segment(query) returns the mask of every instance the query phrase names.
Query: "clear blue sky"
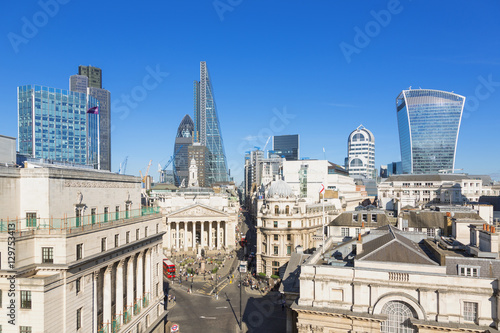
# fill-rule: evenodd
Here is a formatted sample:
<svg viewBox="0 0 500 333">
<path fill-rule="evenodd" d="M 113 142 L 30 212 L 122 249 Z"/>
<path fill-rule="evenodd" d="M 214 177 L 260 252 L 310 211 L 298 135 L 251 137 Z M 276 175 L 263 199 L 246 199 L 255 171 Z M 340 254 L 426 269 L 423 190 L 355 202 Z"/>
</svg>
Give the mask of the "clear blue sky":
<svg viewBox="0 0 500 333">
<path fill-rule="evenodd" d="M 1 67 L 0 92 L 0 134 L 17 137 L 16 87 L 25 84 L 38 84 L 68 89 L 69 75 L 77 73 L 78 65 L 93 65 L 103 69 L 103 87 L 110 90 L 114 107 L 112 111 L 112 169 L 117 172 L 120 162 L 129 155 L 127 173 L 137 175 L 153 160 L 151 170 L 156 179 L 158 162 L 164 164 L 172 154 L 177 127 L 185 114 L 193 114 L 193 81 L 199 79 L 199 61 L 207 61 L 213 83 L 227 158 L 237 182 L 241 181 L 245 150 L 258 146 L 263 147 L 268 135 L 300 134 L 301 157 L 323 158 L 323 146 L 328 160 L 342 165 L 346 153 L 348 134 L 360 124 L 371 130 L 376 137 L 376 166 L 401 160 L 394 101 L 400 91 L 410 86 L 456 92 L 469 98 L 461 125 L 455 166 L 471 174 L 500 174 L 499 132 L 500 118 L 500 1 L 297 1 L 218 0 L 214 1 L 122 1 L 118 2 L 73 0 L 54 6 L 54 1 L 43 1 L 51 6 L 43 6 L 37 1 L 5 1 L 0 4 Z M 150 90 L 142 90 L 148 67 L 167 74 L 154 89 L 154 81 L 148 81 Z M 122 96 L 136 93 L 136 103 L 126 106 Z M 275 117 L 278 111 L 289 115 L 282 119 Z"/>
</svg>

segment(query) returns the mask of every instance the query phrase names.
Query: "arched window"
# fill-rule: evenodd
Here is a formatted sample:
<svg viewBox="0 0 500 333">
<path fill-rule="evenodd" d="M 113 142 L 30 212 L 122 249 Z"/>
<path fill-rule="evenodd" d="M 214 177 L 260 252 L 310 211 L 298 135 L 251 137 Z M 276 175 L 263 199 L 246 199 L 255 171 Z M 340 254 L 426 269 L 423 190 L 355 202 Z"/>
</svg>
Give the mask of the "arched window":
<svg viewBox="0 0 500 333">
<path fill-rule="evenodd" d="M 410 323 L 410 318 L 417 318 L 416 312 L 407 303 L 399 301 L 390 301 L 383 306 L 382 311 L 383 314 L 387 314 L 387 320 L 382 323 L 382 327 L 381 332 L 386 333 L 392 332 L 397 333 L 412 333 L 417 332 L 416 328 Z"/>
<path fill-rule="evenodd" d="M 354 142 L 359 141 L 365 141 L 365 139 L 364 135 L 360 133 L 356 133 L 353 137 L 352 141 Z"/>
<path fill-rule="evenodd" d="M 288 216 L 289 212 L 289 206 L 287 205 L 285 209 L 285 212 Z"/>
<path fill-rule="evenodd" d="M 275 215 L 279 215 L 279 206 L 277 205 L 276 204 L 274 209 L 275 211 Z"/>
<path fill-rule="evenodd" d="M 363 165 L 363 163 L 361 159 L 357 158 L 356 158 L 352 160 L 351 159 L 350 166 L 351 167 L 362 167 Z"/>
</svg>

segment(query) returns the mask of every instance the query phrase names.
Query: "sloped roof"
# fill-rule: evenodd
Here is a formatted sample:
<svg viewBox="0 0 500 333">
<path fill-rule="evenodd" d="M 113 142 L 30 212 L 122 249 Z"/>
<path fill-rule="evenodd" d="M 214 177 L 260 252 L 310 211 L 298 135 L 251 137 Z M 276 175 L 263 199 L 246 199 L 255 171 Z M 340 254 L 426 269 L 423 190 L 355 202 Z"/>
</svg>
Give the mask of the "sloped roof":
<svg viewBox="0 0 500 333">
<path fill-rule="evenodd" d="M 447 225 L 446 212 L 442 211 L 411 211 L 403 213 L 403 219 L 408 220 L 408 227 L 417 228 L 445 228 Z M 474 213 L 457 212 L 453 214 L 453 218 L 460 219 L 481 219 L 478 214 Z"/>
<path fill-rule="evenodd" d="M 387 233 L 375 239 L 363 244 L 363 252 L 355 257 L 356 260 L 372 261 L 395 262 L 413 264 L 438 265 L 418 244 L 403 236 L 397 229 L 389 225 L 387 227 Z M 377 230 L 382 230 L 381 228 Z"/>
<path fill-rule="evenodd" d="M 382 226 L 387 224 L 391 224 L 387 216 L 384 211 L 378 210 L 367 210 L 363 211 L 349 212 L 344 212 L 338 216 L 333 220 L 329 224 L 329 226 L 342 226 L 361 227 L 362 223 L 362 214 L 377 214 L 377 222 L 372 222 L 370 217 L 365 223 L 365 227 L 375 228 L 379 226 Z M 356 222 L 353 219 L 353 214 L 358 214 Z"/>
<path fill-rule="evenodd" d="M 299 278 L 300 274 L 300 267 L 310 255 L 302 253 L 298 253 L 294 252 L 291 256 L 286 268 L 279 291 L 282 293 L 300 293 L 300 282 Z"/>
</svg>

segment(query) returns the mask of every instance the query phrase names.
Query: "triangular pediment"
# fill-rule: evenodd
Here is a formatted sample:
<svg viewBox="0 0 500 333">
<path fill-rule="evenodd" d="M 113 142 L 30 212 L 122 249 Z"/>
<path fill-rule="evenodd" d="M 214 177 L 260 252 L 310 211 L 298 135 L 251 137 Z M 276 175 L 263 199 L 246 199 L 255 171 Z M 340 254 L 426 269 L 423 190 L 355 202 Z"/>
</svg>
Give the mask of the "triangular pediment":
<svg viewBox="0 0 500 333">
<path fill-rule="evenodd" d="M 199 204 L 196 204 L 180 209 L 171 213 L 167 215 L 167 218 L 184 217 L 203 217 L 207 216 L 212 217 L 228 217 L 229 215 L 224 212 L 205 205 Z"/>
</svg>

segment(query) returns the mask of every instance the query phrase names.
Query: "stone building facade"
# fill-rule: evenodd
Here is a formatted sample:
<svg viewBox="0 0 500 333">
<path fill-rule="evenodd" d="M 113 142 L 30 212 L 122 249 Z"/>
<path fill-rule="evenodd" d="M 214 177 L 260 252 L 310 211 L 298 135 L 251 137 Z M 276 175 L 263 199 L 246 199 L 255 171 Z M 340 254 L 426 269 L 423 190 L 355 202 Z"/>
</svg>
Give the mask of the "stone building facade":
<svg viewBox="0 0 500 333">
<path fill-rule="evenodd" d="M 164 233 L 160 211 L 140 207 L 140 178 L 99 171 L 27 165 L 24 169 L 0 167 L 0 249 L 1 256 L 0 289 L 4 305 L 0 310 L 0 326 L 5 331 L 13 327 L 17 332 L 163 332 L 165 320 L 161 246 Z"/>
<path fill-rule="evenodd" d="M 175 192 L 152 192 L 155 204 L 159 207 L 164 215 L 164 221 L 166 233 L 163 239 L 163 247 L 168 256 L 178 252 L 198 254 L 223 251 L 229 252 L 235 248 L 236 240 L 235 230 L 238 219 L 239 207 L 237 197 L 226 191 L 220 191 L 223 193 L 216 193 L 210 188 L 192 187 Z"/>
<path fill-rule="evenodd" d="M 335 199 L 325 202 L 323 211 L 323 204 L 304 198 L 300 199 L 295 196 L 290 186 L 283 180 L 272 181 L 263 198 L 257 200 L 257 218 L 256 227 L 257 237 L 256 260 L 256 273 L 264 273 L 268 276 L 282 274 L 295 248 L 300 245 L 307 251 L 314 249 L 321 245 L 323 240 L 322 229 L 332 219 L 340 213 L 340 201 Z"/>
</svg>

